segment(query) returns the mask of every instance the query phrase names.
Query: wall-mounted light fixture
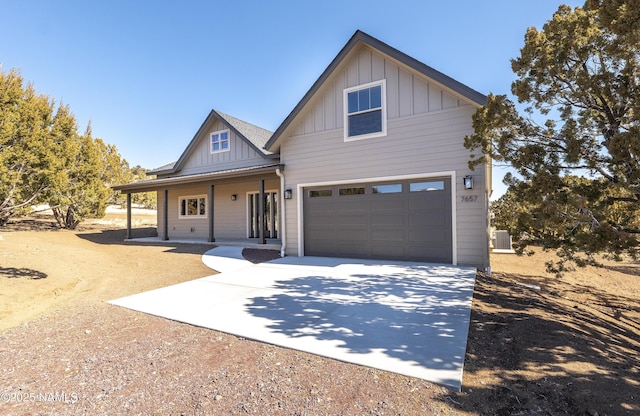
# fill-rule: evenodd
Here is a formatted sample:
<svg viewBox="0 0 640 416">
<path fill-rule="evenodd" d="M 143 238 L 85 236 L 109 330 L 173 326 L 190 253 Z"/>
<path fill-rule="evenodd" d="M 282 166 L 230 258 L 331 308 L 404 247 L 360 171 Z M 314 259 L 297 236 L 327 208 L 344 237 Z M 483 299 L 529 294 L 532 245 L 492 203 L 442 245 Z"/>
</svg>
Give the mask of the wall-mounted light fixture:
<svg viewBox="0 0 640 416">
<path fill-rule="evenodd" d="M 231 196 L 231 200 L 234 201 L 238 200 L 237 199 L 237 194 L 232 194 Z"/>
<path fill-rule="evenodd" d="M 473 189 L 473 177 L 468 175 L 463 178 L 463 181 L 465 189 Z"/>
<path fill-rule="evenodd" d="M 286 189 L 284 192 L 284 199 L 292 199 L 292 190 L 290 189 Z"/>
</svg>

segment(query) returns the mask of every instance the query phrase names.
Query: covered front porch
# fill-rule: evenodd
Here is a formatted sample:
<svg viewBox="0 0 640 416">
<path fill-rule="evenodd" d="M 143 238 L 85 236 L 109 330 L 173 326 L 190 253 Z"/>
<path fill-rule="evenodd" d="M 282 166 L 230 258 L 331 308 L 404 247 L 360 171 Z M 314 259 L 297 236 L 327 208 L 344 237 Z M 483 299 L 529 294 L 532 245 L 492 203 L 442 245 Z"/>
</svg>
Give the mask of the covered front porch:
<svg viewBox="0 0 640 416">
<path fill-rule="evenodd" d="M 217 246 L 240 246 L 250 248 L 264 248 L 284 251 L 284 182 L 283 165 L 277 164 L 182 176 L 148 180 L 114 187 L 127 195 L 127 229 L 126 240 L 152 243 L 165 241 L 191 243 L 210 243 Z M 132 193 L 157 191 L 158 208 L 157 229 L 157 237 L 136 236 L 132 227 Z"/>
<path fill-rule="evenodd" d="M 154 244 L 164 244 L 169 241 L 173 243 L 190 244 L 207 244 L 213 247 L 227 246 L 232 247 L 238 247 L 269 250 L 280 250 L 282 246 L 282 243 L 280 239 L 266 239 L 264 244 L 253 238 L 240 239 L 224 238 L 218 238 L 215 242 L 211 242 L 200 239 L 174 238 L 170 240 L 166 240 L 158 236 L 155 237 L 138 237 L 126 238 L 124 241 Z"/>
</svg>

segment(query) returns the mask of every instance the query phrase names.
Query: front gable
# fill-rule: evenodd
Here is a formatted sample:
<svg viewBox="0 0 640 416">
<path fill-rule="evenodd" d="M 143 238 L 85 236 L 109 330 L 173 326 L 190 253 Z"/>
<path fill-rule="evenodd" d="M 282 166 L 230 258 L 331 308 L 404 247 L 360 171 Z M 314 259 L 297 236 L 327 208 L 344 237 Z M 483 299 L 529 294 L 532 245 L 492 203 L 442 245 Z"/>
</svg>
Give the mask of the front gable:
<svg viewBox="0 0 640 416">
<path fill-rule="evenodd" d="M 262 148 L 272 133 L 264 129 L 217 111 L 212 110 L 176 163 L 165 166 L 154 171 L 160 176 L 180 176 L 259 166 L 277 159 L 278 155 L 267 151 Z"/>
<path fill-rule="evenodd" d="M 473 105 L 469 100 L 443 86 L 392 58 L 366 45 L 358 45 L 326 81 L 292 122 L 288 129 L 290 136 L 299 136 L 337 129 L 343 130 L 344 141 L 358 140 L 359 136 L 349 137 L 349 128 L 344 128 L 348 123 L 348 94 L 372 86 L 383 86 L 383 98 L 382 136 L 386 135 L 386 123 L 392 120 Z M 362 138 L 372 137 L 372 135 L 366 135 Z"/>
<path fill-rule="evenodd" d="M 338 129 L 344 129 L 346 118 L 345 104 L 346 100 L 345 90 L 370 83 L 384 82 L 386 93 L 384 100 L 385 121 L 466 106 L 481 107 L 485 102 L 487 97 L 376 39 L 358 30 L 276 131 L 265 147 L 272 151 L 277 151 L 285 138 L 293 136 L 305 135 Z"/>
</svg>

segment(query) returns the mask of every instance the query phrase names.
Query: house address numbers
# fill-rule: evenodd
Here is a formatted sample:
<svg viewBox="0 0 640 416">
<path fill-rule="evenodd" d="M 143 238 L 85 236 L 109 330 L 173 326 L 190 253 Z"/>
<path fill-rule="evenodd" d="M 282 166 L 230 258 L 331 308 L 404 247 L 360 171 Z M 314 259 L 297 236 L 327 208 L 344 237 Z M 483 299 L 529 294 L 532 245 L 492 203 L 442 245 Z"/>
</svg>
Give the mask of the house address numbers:
<svg viewBox="0 0 640 416">
<path fill-rule="evenodd" d="M 460 198 L 460 202 L 463 203 L 473 203 L 478 201 L 478 196 L 476 195 L 468 195 L 466 196 L 461 196 Z"/>
</svg>

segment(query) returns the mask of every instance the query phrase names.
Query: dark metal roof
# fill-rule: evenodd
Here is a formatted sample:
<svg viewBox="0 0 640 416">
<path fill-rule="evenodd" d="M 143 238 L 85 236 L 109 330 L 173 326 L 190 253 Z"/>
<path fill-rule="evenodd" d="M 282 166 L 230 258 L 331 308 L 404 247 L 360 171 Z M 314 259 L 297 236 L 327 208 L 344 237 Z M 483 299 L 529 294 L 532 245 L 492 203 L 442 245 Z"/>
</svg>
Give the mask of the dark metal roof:
<svg viewBox="0 0 640 416">
<path fill-rule="evenodd" d="M 156 189 L 167 186 L 189 183 L 204 182 L 213 180 L 254 175 L 264 173 L 275 173 L 276 168 L 284 169 L 284 165 L 275 163 L 242 168 L 229 169 L 211 172 L 154 179 L 145 180 L 111 187 L 116 191 L 133 192 L 142 192 Z"/>
<path fill-rule="evenodd" d="M 147 175 L 155 175 L 172 172 L 175 166 L 176 162 L 174 162 L 158 167 L 147 172 Z"/>
<path fill-rule="evenodd" d="M 459 94 L 476 104 L 482 107 L 486 102 L 486 96 L 421 62 L 377 39 L 359 30 L 357 30 L 351 38 L 312 86 L 282 123 L 276 130 L 265 146 L 266 149 L 271 149 L 283 133 L 294 119 L 353 48 L 360 42 L 370 46 L 406 65 Z"/>
</svg>

